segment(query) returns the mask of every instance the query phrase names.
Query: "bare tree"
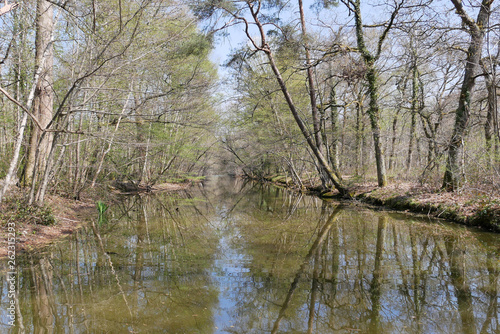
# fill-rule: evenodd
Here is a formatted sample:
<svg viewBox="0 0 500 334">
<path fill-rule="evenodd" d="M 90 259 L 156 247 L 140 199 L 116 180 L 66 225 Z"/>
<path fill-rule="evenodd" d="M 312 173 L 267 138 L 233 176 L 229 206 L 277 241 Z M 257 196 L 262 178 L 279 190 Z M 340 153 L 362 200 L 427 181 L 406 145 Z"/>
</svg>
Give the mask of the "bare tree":
<svg viewBox="0 0 500 334">
<path fill-rule="evenodd" d="M 494 0 L 484 0 L 481 2 L 479 12 L 476 20 L 472 19 L 466 11 L 461 0 L 451 0 L 455 8 L 470 36 L 470 40 L 465 67 L 465 72 L 460 93 L 458 106 L 455 113 L 455 123 L 453 132 L 448 147 L 448 155 L 445 174 L 444 174 L 442 188 L 448 191 L 454 191 L 461 185 L 461 170 L 463 167 L 463 163 L 460 158 L 460 152 L 463 147 L 463 143 L 469 128 L 470 108 L 475 82 L 480 69 L 480 62 L 485 32 L 489 25 L 489 19 L 491 12 L 491 6 Z"/>
<path fill-rule="evenodd" d="M 355 17 L 356 34 L 358 50 L 360 52 L 366 68 L 366 79 L 368 86 L 368 93 L 370 97 L 369 107 L 367 111 L 369 116 L 373 139 L 377 170 L 378 187 L 383 187 L 387 185 L 387 180 L 384 156 L 382 148 L 380 121 L 379 90 L 378 76 L 376 64 L 381 55 L 384 42 L 387 37 L 389 32 L 392 28 L 396 18 L 405 1 L 403 0 L 394 3 L 394 8 L 387 23 L 383 25 L 383 30 L 378 39 L 375 54 L 369 51 L 365 41 L 365 34 L 363 30 L 363 25 L 360 0 L 342 0 L 349 10 L 353 12 Z"/>
<path fill-rule="evenodd" d="M 242 6 L 231 7 L 233 6 L 224 7 L 224 3 L 216 4 L 209 2 L 200 10 L 200 14 L 211 17 L 217 8 L 231 17 L 230 21 L 244 24 L 244 30 L 248 40 L 256 51 L 264 53 L 269 61 L 269 65 L 284 97 L 289 110 L 313 154 L 319 166 L 342 196 L 349 196 L 349 191 L 329 165 L 328 161 L 322 152 L 315 139 L 316 135 L 321 144 L 321 136 L 320 132 L 312 133 L 308 130 L 306 123 L 302 120 L 296 105 L 276 61 L 274 52 L 267 40 L 266 26 L 273 23 L 263 22 L 260 18 L 268 16 L 262 15 L 263 7 L 263 1 L 260 0 L 256 2 L 246 1 Z M 312 94 L 310 93 L 310 98 L 315 99 L 314 86 L 309 85 L 309 90 L 313 89 Z M 257 37 L 253 36 L 251 30 L 253 27 L 257 32 Z M 244 14 L 245 10 L 248 16 Z M 316 110 L 313 106 L 312 110 Z M 234 2 L 233 5 L 238 5 Z M 251 21 L 247 18 L 251 18 Z"/>
</svg>

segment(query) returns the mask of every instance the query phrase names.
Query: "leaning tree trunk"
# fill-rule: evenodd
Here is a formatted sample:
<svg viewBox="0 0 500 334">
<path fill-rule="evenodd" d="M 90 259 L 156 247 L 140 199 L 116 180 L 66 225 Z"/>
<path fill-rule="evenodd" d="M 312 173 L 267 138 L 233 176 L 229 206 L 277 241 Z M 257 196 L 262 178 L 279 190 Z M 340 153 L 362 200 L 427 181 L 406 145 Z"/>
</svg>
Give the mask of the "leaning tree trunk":
<svg viewBox="0 0 500 334">
<path fill-rule="evenodd" d="M 269 61 L 271 68 L 278 83 L 292 115 L 301 132 L 316 158 L 319 165 L 323 170 L 329 179 L 342 196 L 349 196 L 349 192 L 347 188 L 330 167 L 327 160 L 318 147 L 311 134 L 302 120 L 288 90 L 287 86 L 275 61 L 272 51 L 266 41 L 266 33 L 264 27 L 258 17 L 259 8 L 254 8 L 253 3 L 247 3 L 251 13 L 253 20 L 259 31 L 260 37 L 260 41 L 259 46 L 249 32 L 247 23 L 246 33 L 247 37 L 256 49 L 265 53 Z"/>
<path fill-rule="evenodd" d="M 448 148 L 448 155 L 446 169 L 443 180 L 443 189 L 450 191 L 454 191 L 461 185 L 461 175 L 460 171 L 464 167 L 462 159 L 460 158 L 464 140 L 469 126 L 470 112 L 470 105 L 480 62 L 485 30 L 487 26 L 490 14 L 490 10 L 493 0 L 483 0 L 481 6 L 478 16 L 476 21 L 469 17 L 465 11 L 460 0 L 451 0 L 454 5 L 464 24 L 468 26 L 471 39 L 469 45 L 465 67 L 465 72 L 460 94 L 458 107 L 455 113 L 455 124 L 453 132 Z"/>
<path fill-rule="evenodd" d="M 341 195 L 348 196 L 348 189 L 343 185 L 341 180 L 336 175 L 334 171 L 330 167 L 325 157 L 319 150 L 299 115 L 289 93 L 284 80 L 276 64 L 272 54 L 269 50 L 266 54 L 270 62 L 271 67 L 279 84 L 285 98 L 295 120 L 313 153 L 317 159 L 319 164 L 323 169 Z"/>
</svg>

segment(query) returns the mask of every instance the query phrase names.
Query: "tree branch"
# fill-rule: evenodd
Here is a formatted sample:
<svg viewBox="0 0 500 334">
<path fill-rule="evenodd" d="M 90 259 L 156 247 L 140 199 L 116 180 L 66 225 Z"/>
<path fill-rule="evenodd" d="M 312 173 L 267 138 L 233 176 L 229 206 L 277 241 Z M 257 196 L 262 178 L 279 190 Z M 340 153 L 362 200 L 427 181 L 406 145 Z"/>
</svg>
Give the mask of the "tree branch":
<svg viewBox="0 0 500 334">
<path fill-rule="evenodd" d="M 462 2 L 461 0 L 451 0 L 451 1 L 455 7 L 457 13 L 461 18 L 464 24 L 466 24 L 471 30 L 475 30 L 478 28 L 476 24 L 472 18 L 466 13 L 463 7 Z"/>
<path fill-rule="evenodd" d="M 394 23 L 394 21 L 405 1 L 406 0 L 401 0 L 401 2 L 399 3 L 391 14 L 390 20 L 379 39 L 377 48 L 377 52 L 374 58 L 377 59 L 379 58 L 382 50 L 382 45 Z"/>
<path fill-rule="evenodd" d="M 1 8 L 0 9 L 0 16 L 5 14 L 13 10 L 19 6 L 19 3 L 14 3 L 8 4 L 7 0 L 5 1 L 5 5 Z"/>
<path fill-rule="evenodd" d="M 44 130 L 41 125 L 39 121 L 27 108 L 14 98 L 5 90 L 1 87 L 0 88 L 0 92 L 2 93 L 10 100 L 15 104 L 22 108 L 24 112 L 26 112 L 34 122 L 38 128 L 42 131 Z"/>
</svg>

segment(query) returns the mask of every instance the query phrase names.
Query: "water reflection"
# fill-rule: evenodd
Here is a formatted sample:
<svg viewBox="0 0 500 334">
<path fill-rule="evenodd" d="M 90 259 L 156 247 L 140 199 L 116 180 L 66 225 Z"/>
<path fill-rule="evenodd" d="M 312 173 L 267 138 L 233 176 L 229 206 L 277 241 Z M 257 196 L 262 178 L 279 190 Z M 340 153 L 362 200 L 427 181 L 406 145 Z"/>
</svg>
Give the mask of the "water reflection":
<svg viewBox="0 0 500 334">
<path fill-rule="evenodd" d="M 344 207 L 275 188 L 222 177 L 213 179 L 186 192 L 173 195 L 161 194 L 155 196 L 127 197 L 110 209 L 110 222 L 106 226 L 82 229 L 70 242 L 58 244 L 42 254 L 25 257 L 19 268 L 19 297 L 18 324 L 14 329 L 6 325 L 7 285 L 2 282 L 2 333 L 315 333 L 495 333 L 499 331 L 499 252 L 497 235 L 472 232 L 401 215 L 370 211 L 354 206 Z"/>
</svg>

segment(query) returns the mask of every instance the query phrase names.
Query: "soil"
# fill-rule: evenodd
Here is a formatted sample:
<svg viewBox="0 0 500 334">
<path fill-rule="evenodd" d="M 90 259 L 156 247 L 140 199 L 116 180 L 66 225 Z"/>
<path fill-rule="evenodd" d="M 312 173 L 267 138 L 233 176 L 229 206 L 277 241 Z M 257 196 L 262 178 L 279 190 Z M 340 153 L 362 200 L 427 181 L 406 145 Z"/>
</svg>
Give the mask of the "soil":
<svg viewBox="0 0 500 334">
<path fill-rule="evenodd" d="M 459 192 L 448 192 L 444 191 L 439 188 L 413 183 L 395 183 L 379 189 L 375 183 L 373 184 L 365 184 L 354 188 L 354 198 L 367 203 L 379 205 L 398 210 L 419 213 L 423 213 L 431 217 L 446 219 L 463 225 L 472 226 L 498 232 L 500 232 L 500 194 L 488 193 L 474 189 L 465 189 Z"/>
<path fill-rule="evenodd" d="M 46 200 L 46 206 L 50 207 L 56 223 L 48 226 L 24 221 L 14 221 L 16 224 L 16 253 L 36 250 L 55 242 L 63 239 L 72 234 L 86 222 L 97 217 L 97 212 L 95 203 L 88 201 L 77 201 L 56 196 L 48 196 Z M 7 231 L 5 227 L 6 223 L 2 221 L 2 228 L 0 232 L 0 258 L 7 256 Z M 3 204 L 1 207 L 5 220 L 7 216 L 13 216 L 15 212 L 5 212 L 7 205 Z"/>
</svg>

